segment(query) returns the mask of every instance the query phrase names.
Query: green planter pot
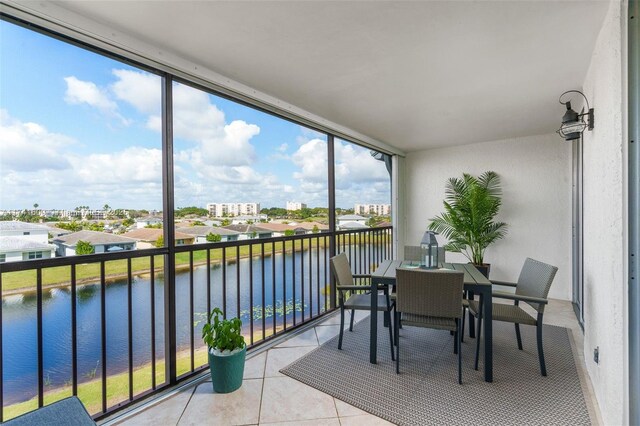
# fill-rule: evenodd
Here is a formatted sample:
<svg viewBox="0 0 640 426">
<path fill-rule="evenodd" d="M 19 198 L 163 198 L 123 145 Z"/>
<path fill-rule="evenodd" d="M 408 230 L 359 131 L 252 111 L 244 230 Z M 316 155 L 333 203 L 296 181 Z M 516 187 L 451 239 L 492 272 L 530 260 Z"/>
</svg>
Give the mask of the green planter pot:
<svg viewBox="0 0 640 426">
<path fill-rule="evenodd" d="M 232 355 L 224 356 L 215 355 L 208 353 L 210 370 L 214 392 L 219 393 L 229 393 L 234 391 L 241 387 L 243 378 L 246 354 L 246 344 L 243 350 Z"/>
</svg>

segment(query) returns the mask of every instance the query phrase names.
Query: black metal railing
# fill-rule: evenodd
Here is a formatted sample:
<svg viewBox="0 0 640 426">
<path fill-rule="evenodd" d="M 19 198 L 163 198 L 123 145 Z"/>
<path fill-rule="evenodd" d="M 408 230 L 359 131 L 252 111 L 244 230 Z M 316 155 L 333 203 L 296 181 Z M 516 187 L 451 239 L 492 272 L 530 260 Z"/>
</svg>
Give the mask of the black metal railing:
<svg viewBox="0 0 640 426">
<path fill-rule="evenodd" d="M 3 299 L 0 317 L 0 358 L 0 422 L 70 395 L 78 395 L 96 419 L 193 376 L 208 367 L 206 349 L 199 335 L 207 314 L 214 306 L 221 307 L 225 317 L 240 317 L 248 347 L 255 347 L 334 310 L 336 305 L 334 286 L 329 269 L 329 259 L 332 254 L 347 252 L 354 273 L 369 273 L 382 261 L 392 257 L 392 227 L 353 230 L 238 241 L 188 245 L 175 247 L 58 258 L 0 264 L 0 289 Z M 22 351 L 19 356 L 34 359 L 35 369 L 9 373 L 5 367 L 12 350 Z M 16 318 L 35 322 L 35 335 L 16 336 L 11 327 Z M 13 342 L 35 339 L 35 354 L 26 351 L 32 344 L 18 345 L 20 350 L 8 346 Z M 175 312 L 170 316 L 166 309 L 165 296 L 174 297 Z M 58 303 L 53 295 L 55 291 L 64 292 L 65 298 Z M 32 390 L 22 377 L 35 377 Z M 16 305 L 4 301 L 13 297 L 22 301 Z M 63 364 L 51 366 L 48 356 Z M 171 256 L 176 269 L 166 268 Z M 35 307 L 30 304 L 35 292 Z"/>
</svg>

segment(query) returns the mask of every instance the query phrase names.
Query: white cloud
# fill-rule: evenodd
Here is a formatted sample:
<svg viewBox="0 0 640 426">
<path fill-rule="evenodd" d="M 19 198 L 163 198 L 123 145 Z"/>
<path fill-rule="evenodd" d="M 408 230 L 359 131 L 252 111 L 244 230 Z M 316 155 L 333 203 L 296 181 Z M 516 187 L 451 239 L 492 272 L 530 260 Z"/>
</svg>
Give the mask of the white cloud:
<svg viewBox="0 0 640 426">
<path fill-rule="evenodd" d="M 60 151 L 73 144 L 75 140 L 64 135 L 50 132 L 44 127 L 36 123 L 30 122 L 23 122 L 11 117 L 7 111 L 3 109 L 0 112 L 0 167 L 6 171 L 34 171 L 50 169 L 66 169 L 70 167 L 68 160 Z"/>
<path fill-rule="evenodd" d="M 370 154 L 368 149 L 358 147 L 352 144 L 335 141 L 335 172 L 337 205 L 341 207 L 349 207 L 358 202 L 389 202 L 390 194 L 390 179 L 384 163 L 373 158 Z M 322 139 L 312 139 L 303 143 L 291 157 L 292 162 L 298 167 L 298 171 L 293 173 L 293 177 L 299 182 L 300 190 L 305 193 L 305 197 L 309 198 L 326 196 L 327 186 L 327 143 Z"/>
<path fill-rule="evenodd" d="M 324 183 L 325 187 L 327 183 L 327 175 L 328 171 L 327 162 L 327 145 L 326 141 L 318 139 L 313 139 L 300 146 L 296 152 L 291 156 L 292 162 L 301 170 L 293 174 L 294 178 L 301 181 L 303 184 L 307 182 L 318 183 Z"/>
<path fill-rule="evenodd" d="M 154 183 L 161 182 L 162 160 L 160 149 L 151 149 L 133 146 L 117 152 L 105 154 L 91 154 L 87 156 L 74 156 L 70 158 L 77 179 L 84 184 L 96 184 L 113 186 L 125 184 L 129 186 L 133 186 L 143 183 Z"/>
<path fill-rule="evenodd" d="M 109 87 L 117 99 L 127 102 L 132 105 L 139 111 L 144 114 L 159 117 L 161 106 L 161 78 L 153 74 L 130 70 L 120 69 L 114 69 L 111 73 L 119 79 Z"/>
<path fill-rule="evenodd" d="M 277 149 L 277 151 L 282 152 L 282 153 L 287 151 L 288 147 L 288 144 L 286 143 L 282 143 Z"/>
<path fill-rule="evenodd" d="M 97 109 L 108 117 L 115 117 L 125 125 L 129 125 L 130 121 L 119 115 L 117 103 L 111 100 L 107 91 L 98 87 L 95 83 L 87 81 L 80 80 L 74 76 L 64 77 L 67 87 L 65 97 L 65 101 L 70 104 L 76 105 L 85 104 Z"/>
<path fill-rule="evenodd" d="M 241 185 L 258 184 L 266 179 L 250 167 L 256 160 L 256 154 L 250 140 L 261 132 L 257 125 L 238 120 L 227 123 L 224 112 L 214 105 L 209 94 L 183 84 L 174 84 L 173 89 L 173 134 L 177 141 L 174 157 L 176 168 L 176 176 L 189 174 L 191 169 L 200 177 L 227 183 L 235 183 Z M 159 77 L 146 73 L 127 70 L 113 70 L 113 74 L 118 78 L 117 82 L 111 85 L 111 89 L 117 98 L 132 105 L 140 112 L 147 115 L 147 128 L 160 132 L 162 124 L 158 109 L 160 102 L 160 88 Z M 187 146 L 179 140 L 192 144 Z M 188 187 L 194 189 L 193 184 Z"/>
<path fill-rule="evenodd" d="M 335 145 L 336 171 L 336 181 L 343 180 L 353 183 L 370 182 L 389 182 L 389 176 L 384 163 L 372 157 L 368 149 L 357 147 L 353 144 L 336 142 Z"/>
<path fill-rule="evenodd" d="M 162 185 L 161 150 L 132 146 L 120 151 L 104 154 L 95 153 L 87 155 L 78 154 L 75 141 L 64 135 L 52 133 L 38 123 L 22 122 L 13 118 L 4 110 L 0 110 L 0 163 L 2 171 L 1 179 L 0 204 L 3 208 L 23 208 L 36 201 L 44 208 L 70 208 L 83 203 L 97 208 L 106 203 L 116 206 L 129 208 L 136 207 L 157 208 L 162 203 Z"/>
</svg>

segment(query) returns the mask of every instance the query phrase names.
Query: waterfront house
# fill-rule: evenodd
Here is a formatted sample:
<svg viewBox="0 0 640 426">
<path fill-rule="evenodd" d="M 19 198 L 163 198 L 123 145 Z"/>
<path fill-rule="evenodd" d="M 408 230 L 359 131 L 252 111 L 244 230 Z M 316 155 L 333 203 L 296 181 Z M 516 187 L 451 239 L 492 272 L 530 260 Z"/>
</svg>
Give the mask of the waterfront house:
<svg viewBox="0 0 640 426">
<path fill-rule="evenodd" d="M 273 233 L 272 237 L 278 237 L 287 235 L 287 233 L 294 235 L 299 235 L 306 234 L 307 230 L 303 227 L 295 225 L 271 222 L 266 223 L 259 223 L 260 228 L 271 230 Z"/>
<path fill-rule="evenodd" d="M 37 241 L 17 236 L 0 236 L 0 263 L 38 259 L 45 259 L 54 257 L 55 253 L 55 246 Z"/>
<path fill-rule="evenodd" d="M 291 225 L 293 225 L 297 228 L 301 228 L 306 230 L 308 234 L 309 233 L 313 233 L 315 229 L 316 231 L 317 232 L 324 232 L 329 230 L 329 225 L 318 222 L 302 222 L 296 223 L 292 222 Z"/>
<path fill-rule="evenodd" d="M 56 245 L 56 252 L 58 256 L 75 256 L 77 243 L 80 241 L 85 241 L 92 245 L 95 253 L 101 253 L 116 252 L 126 250 L 136 250 L 136 240 L 132 238 L 102 232 L 86 230 L 76 232 L 55 238 L 51 241 Z"/>
<path fill-rule="evenodd" d="M 263 224 L 255 225 L 257 224 L 238 224 L 234 225 L 229 225 L 220 228 L 236 232 L 238 233 L 238 240 L 243 240 L 259 238 L 271 238 L 273 235 L 273 231 L 269 229 L 262 227 Z"/>
<path fill-rule="evenodd" d="M 0 221 L 0 262 L 9 262 L 36 259 L 44 259 L 54 257 L 55 247 L 48 243 L 49 233 L 48 227 L 42 225 L 18 221 Z"/>
<path fill-rule="evenodd" d="M 236 231 L 224 228 L 225 227 L 195 225 L 197 226 L 189 226 L 176 228 L 176 233 L 180 233 L 185 235 L 189 235 L 195 238 L 195 244 L 207 243 L 207 237 L 209 234 L 218 235 L 221 237 L 220 241 L 222 242 L 238 240 L 240 233 Z"/>
<path fill-rule="evenodd" d="M 163 246 L 163 230 L 156 228 L 142 228 L 133 230 L 120 235 L 123 237 L 131 238 L 137 241 L 136 245 L 136 249 L 154 248 L 158 246 L 158 242 L 160 241 L 160 246 Z M 193 244 L 195 240 L 195 236 L 177 231 L 175 233 L 175 241 L 178 246 Z"/>
<path fill-rule="evenodd" d="M 367 218 L 359 215 L 351 214 L 353 215 L 342 215 L 337 218 L 337 225 L 338 229 L 345 230 L 352 230 L 365 229 L 369 227 L 366 224 Z"/>
<path fill-rule="evenodd" d="M 243 215 L 235 216 L 231 218 L 231 224 L 234 225 L 245 224 L 256 223 L 260 223 L 264 221 L 268 220 L 268 216 L 265 214 L 256 214 L 254 215 Z"/>
</svg>

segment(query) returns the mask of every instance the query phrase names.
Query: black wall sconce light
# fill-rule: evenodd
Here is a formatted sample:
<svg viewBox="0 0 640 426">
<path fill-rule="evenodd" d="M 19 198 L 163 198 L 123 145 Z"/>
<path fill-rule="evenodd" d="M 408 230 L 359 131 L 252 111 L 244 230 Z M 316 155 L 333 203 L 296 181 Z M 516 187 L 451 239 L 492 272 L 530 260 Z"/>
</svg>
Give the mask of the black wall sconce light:
<svg viewBox="0 0 640 426">
<path fill-rule="evenodd" d="M 575 90 L 570 90 L 563 93 L 559 98 L 559 103 L 566 106 L 567 110 L 562 119 L 562 123 L 557 132 L 563 138 L 568 141 L 579 139 L 584 130 L 587 129 L 591 131 L 594 127 L 594 109 L 589 107 L 588 101 L 586 97 L 582 92 Z M 563 97 L 570 93 L 579 93 L 585 100 L 588 110 L 585 114 L 584 109 L 579 114 L 572 109 L 570 100 L 563 102 Z M 584 117 L 587 116 L 587 121 L 585 124 Z"/>
</svg>

